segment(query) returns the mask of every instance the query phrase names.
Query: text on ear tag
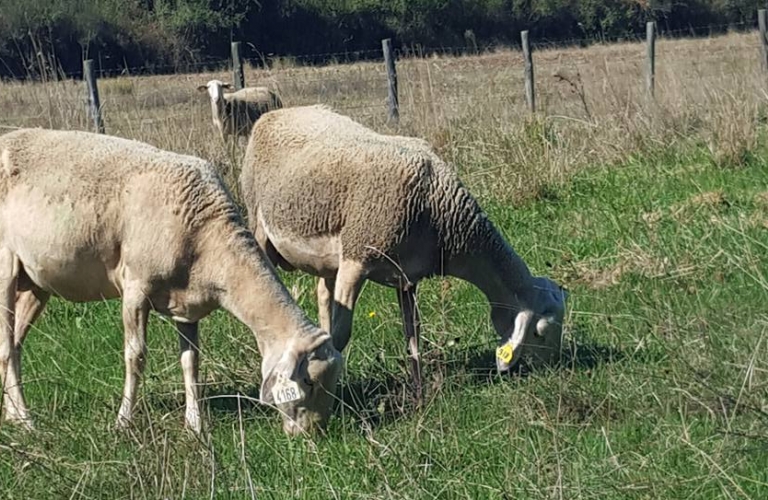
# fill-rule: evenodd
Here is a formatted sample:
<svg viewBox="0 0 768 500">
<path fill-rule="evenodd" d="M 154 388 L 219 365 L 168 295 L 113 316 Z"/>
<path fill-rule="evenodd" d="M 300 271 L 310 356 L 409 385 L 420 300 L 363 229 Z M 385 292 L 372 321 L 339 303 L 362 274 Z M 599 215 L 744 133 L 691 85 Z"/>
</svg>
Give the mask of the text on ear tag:
<svg viewBox="0 0 768 500">
<path fill-rule="evenodd" d="M 513 357 L 514 349 L 511 344 L 504 344 L 506 345 L 496 348 L 496 358 L 509 365 Z"/>
<path fill-rule="evenodd" d="M 278 379 L 273 386 L 271 391 L 275 404 L 280 404 L 292 402 L 302 398 L 303 394 L 298 384 L 291 380 L 284 377 L 278 377 Z"/>
</svg>

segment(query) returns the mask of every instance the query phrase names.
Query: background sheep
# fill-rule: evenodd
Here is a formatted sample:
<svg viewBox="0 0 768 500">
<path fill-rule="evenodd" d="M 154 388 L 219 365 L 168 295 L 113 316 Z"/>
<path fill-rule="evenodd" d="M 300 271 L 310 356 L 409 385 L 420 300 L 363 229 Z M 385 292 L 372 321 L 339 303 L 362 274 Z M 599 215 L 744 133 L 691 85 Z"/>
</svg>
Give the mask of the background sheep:
<svg viewBox="0 0 768 500">
<path fill-rule="evenodd" d="M 231 93 L 224 93 L 224 89 L 231 89 L 231 85 L 217 80 L 211 80 L 206 84 L 198 87 L 198 91 L 207 91 L 211 99 L 212 115 L 213 122 L 219 131 L 223 140 L 225 140 L 232 136 L 248 136 L 253 125 L 263 113 L 273 109 L 280 109 L 283 105 L 279 96 L 265 87 L 247 87 Z"/>
<path fill-rule="evenodd" d="M 255 124 L 246 152 L 240 183 L 252 230 L 272 261 L 287 269 L 300 269 L 319 276 L 318 291 L 320 326 L 331 331 L 335 347 L 341 351 L 349 341 L 354 306 L 363 282 L 368 279 L 397 289 L 411 358 L 416 392 L 420 396 L 420 372 L 418 350 L 419 320 L 415 302 L 416 283 L 432 275 L 450 275 L 469 281 L 481 289 L 491 303 L 493 324 L 501 339 L 497 360 L 499 370 L 506 371 L 520 359 L 525 342 L 533 335 L 556 339 L 538 343 L 559 351 L 565 296 L 560 287 L 547 278 L 532 276 L 528 268 L 501 235 L 451 169 L 421 139 L 381 135 L 320 105 L 285 109 L 269 113 Z"/>
<path fill-rule="evenodd" d="M 293 434 L 325 424 L 331 409 L 333 391 L 341 370 L 341 358 L 327 334 L 311 324 L 287 292 L 242 222 L 235 205 L 212 166 L 200 159 L 163 151 L 139 142 L 82 132 L 29 129 L 0 136 L 0 299 L 0 373 L 3 377 L 5 419 L 32 425 L 21 389 L 20 350 L 24 337 L 52 294 L 77 303 L 121 297 L 125 342 L 126 380 L 117 425 L 130 424 L 146 353 L 146 325 L 150 308 L 174 319 L 179 333 L 186 398 L 185 424 L 198 433 L 201 427 L 198 400 L 198 321 L 220 306 L 230 311 L 254 332 L 263 357 L 261 399 L 280 405 L 285 431 Z"/>
</svg>

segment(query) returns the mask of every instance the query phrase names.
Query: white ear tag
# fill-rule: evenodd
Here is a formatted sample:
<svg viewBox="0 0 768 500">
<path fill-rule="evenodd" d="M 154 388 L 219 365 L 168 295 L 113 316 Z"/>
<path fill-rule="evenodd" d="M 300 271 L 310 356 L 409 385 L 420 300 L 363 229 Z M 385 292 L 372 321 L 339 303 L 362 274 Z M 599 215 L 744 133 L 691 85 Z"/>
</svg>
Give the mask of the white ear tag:
<svg viewBox="0 0 768 500">
<path fill-rule="evenodd" d="M 296 382 L 279 375 L 276 382 L 273 386 L 271 391 L 275 404 L 280 404 L 292 402 L 300 399 L 304 396 L 302 391 Z"/>
</svg>

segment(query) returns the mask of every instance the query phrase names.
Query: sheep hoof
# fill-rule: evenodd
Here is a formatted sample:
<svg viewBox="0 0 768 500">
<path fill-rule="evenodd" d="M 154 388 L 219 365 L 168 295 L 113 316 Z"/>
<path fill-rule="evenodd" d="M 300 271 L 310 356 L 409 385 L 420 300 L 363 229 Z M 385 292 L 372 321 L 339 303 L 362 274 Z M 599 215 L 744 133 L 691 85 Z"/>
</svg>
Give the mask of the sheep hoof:
<svg viewBox="0 0 768 500">
<path fill-rule="evenodd" d="M 116 432 L 122 432 L 127 430 L 131 427 L 132 423 L 131 419 L 129 419 L 121 415 L 119 415 L 116 420 L 113 426 L 113 430 Z"/>
<path fill-rule="evenodd" d="M 29 416 L 11 415 L 6 414 L 5 421 L 12 425 L 17 426 L 27 431 L 35 431 L 35 426 L 33 421 Z"/>
<path fill-rule="evenodd" d="M 200 435 L 202 431 L 202 426 L 200 416 L 198 412 L 187 412 L 185 418 L 185 427 L 191 432 L 196 435 Z"/>
</svg>

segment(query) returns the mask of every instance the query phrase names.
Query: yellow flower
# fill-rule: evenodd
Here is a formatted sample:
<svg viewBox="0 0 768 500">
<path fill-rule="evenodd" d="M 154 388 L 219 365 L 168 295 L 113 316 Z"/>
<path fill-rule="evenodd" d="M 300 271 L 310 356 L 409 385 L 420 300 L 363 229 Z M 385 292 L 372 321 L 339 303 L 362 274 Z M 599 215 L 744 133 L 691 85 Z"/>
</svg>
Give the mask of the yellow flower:
<svg viewBox="0 0 768 500">
<path fill-rule="evenodd" d="M 371 311 L 368 313 L 368 317 L 371 318 L 372 318 L 376 317 L 376 313 L 375 311 Z"/>
</svg>

